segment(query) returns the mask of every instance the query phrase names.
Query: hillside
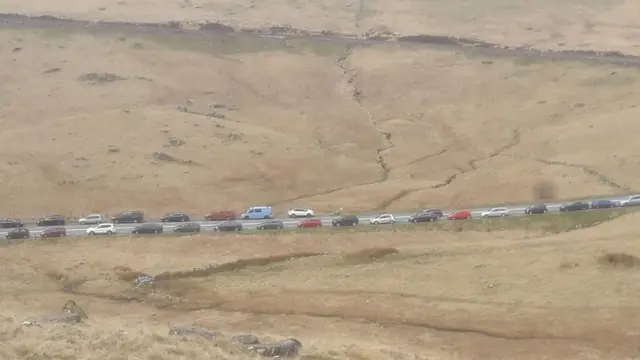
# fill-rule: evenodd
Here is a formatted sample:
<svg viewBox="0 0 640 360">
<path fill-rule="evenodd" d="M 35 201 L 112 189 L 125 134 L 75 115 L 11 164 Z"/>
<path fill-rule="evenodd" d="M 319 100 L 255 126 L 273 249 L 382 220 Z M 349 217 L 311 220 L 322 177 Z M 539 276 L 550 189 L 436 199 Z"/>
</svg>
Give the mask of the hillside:
<svg viewBox="0 0 640 360">
<path fill-rule="evenodd" d="M 405 35 L 420 34 L 472 37 L 491 42 L 514 46 L 526 45 L 546 49 L 572 49 L 617 50 L 626 53 L 640 54 L 638 43 L 640 31 L 636 20 L 640 5 L 634 0 L 565 0 L 561 2 L 545 0 L 472 1 L 466 0 L 409 0 L 397 1 L 367 0 L 325 0 L 309 2 L 298 0 L 276 0 L 267 2 L 211 0 L 150 0 L 140 1 L 86 0 L 81 2 L 66 0 L 54 2 L 42 0 L 27 1 L 5 0 L 0 5 L 0 13 L 45 14 L 87 20 L 98 20 L 157 23 L 173 21 L 198 23 L 208 21 L 220 22 L 239 28 L 259 28 L 273 26 L 287 26 L 318 31 L 324 30 L 354 34 L 361 34 L 372 31 L 388 31 Z"/>
<path fill-rule="evenodd" d="M 73 217 L 89 211 L 115 212 L 127 208 L 142 208 L 152 215 L 180 209 L 198 215 L 216 208 L 271 204 L 282 210 L 291 205 L 309 205 L 321 211 L 344 210 L 407 210 L 426 206 L 453 207 L 533 200 L 532 187 L 540 181 L 554 182 L 556 198 L 631 192 L 640 167 L 634 159 L 639 151 L 633 137 L 639 127 L 636 97 L 638 69 L 590 62 L 550 60 L 519 57 L 518 53 L 484 52 L 406 44 L 383 43 L 355 46 L 339 41 L 320 42 L 303 38 L 282 40 L 243 35 L 235 36 L 143 33 L 114 28 L 83 33 L 73 26 L 45 30 L 25 26 L 0 30 L 1 126 L 0 155 L 6 165 L 0 168 L 0 214 L 26 218 L 54 211 Z"/>
</svg>

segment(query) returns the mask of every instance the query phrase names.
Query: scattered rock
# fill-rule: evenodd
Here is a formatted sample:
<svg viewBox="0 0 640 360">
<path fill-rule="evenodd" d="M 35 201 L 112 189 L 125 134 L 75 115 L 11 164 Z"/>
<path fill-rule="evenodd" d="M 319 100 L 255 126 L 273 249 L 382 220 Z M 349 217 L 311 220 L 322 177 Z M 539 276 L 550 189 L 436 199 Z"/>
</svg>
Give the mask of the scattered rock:
<svg viewBox="0 0 640 360">
<path fill-rule="evenodd" d="M 298 340 L 293 338 L 290 338 L 279 342 L 274 344 L 260 345 L 253 345 L 247 349 L 253 352 L 259 354 L 264 357 L 271 357 L 275 358 L 288 357 L 293 357 L 298 356 L 302 347 L 302 343 Z"/>
<path fill-rule="evenodd" d="M 218 335 L 216 332 L 206 329 L 198 327 L 190 326 L 184 326 L 178 325 L 180 326 L 172 326 L 169 331 L 169 335 L 186 337 L 191 336 L 195 336 L 204 338 L 208 340 L 215 340 Z"/>
<path fill-rule="evenodd" d="M 154 158 L 161 161 L 173 162 L 177 162 L 177 159 L 170 155 L 164 152 L 154 152 L 153 155 Z"/>
<path fill-rule="evenodd" d="M 43 71 L 43 74 L 49 74 L 56 73 L 62 70 L 60 69 L 62 68 L 56 67 L 55 68 L 51 68 Z"/>
<path fill-rule="evenodd" d="M 219 113 L 214 111 L 206 114 L 207 117 L 212 117 L 220 119 L 226 119 L 226 115 Z"/>
<path fill-rule="evenodd" d="M 122 80 L 126 80 L 126 78 L 117 75 L 112 73 L 87 73 L 80 76 L 78 80 L 86 82 L 92 84 L 104 84 Z"/>
<path fill-rule="evenodd" d="M 116 147 L 117 146 L 110 145 L 108 148 L 108 152 L 111 153 L 118 153 L 120 152 L 120 148 Z"/>
<path fill-rule="evenodd" d="M 236 335 L 231 338 L 231 342 L 234 344 L 249 345 L 253 345 L 260 344 L 259 338 L 257 336 L 249 334 L 244 334 L 242 335 Z"/>
<path fill-rule="evenodd" d="M 153 287 L 154 283 L 154 278 L 151 276 L 147 275 L 143 275 L 136 278 L 133 282 L 136 287 Z"/>
<path fill-rule="evenodd" d="M 28 326 L 33 326 L 42 327 L 43 324 L 75 324 L 82 323 L 84 319 L 88 319 L 88 317 L 82 308 L 79 307 L 73 300 L 69 300 L 62 308 L 62 312 L 54 315 L 46 316 L 41 317 L 40 319 L 34 320 L 33 319 L 24 321 L 21 325 Z"/>
<path fill-rule="evenodd" d="M 177 137 L 169 137 L 169 145 L 172 146 L 178 147 L 183 145 L 187 143 L 184 140 L 176 138 Z"/>
</svg>

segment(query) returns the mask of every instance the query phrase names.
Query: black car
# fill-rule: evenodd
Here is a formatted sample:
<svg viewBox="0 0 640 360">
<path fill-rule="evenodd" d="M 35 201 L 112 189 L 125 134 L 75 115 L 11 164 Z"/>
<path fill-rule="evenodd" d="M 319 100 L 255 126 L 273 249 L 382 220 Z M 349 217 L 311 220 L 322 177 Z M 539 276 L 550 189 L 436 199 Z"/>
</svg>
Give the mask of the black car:
<svg viewBox="0 0 640 360">
<path fill-rule="evenodd" d="M 51 215 L 49 216 L 37 219 L 36 224 L 39 226 L 63 225 L 65 225 L 66 221 L 65 217 L 60 215 Z"/>
<path fill-rule="evenodd" d="M 175 227 L 173 231 L 176 232 L 200 232 L 201 228 L 199 224 L 194 222 L 191 222 L 187 223 L 181 224 Z"/>
<path fill-rule="evenodd" d="M 600 200 L 596 200 L 591 202 L 590 207 L 593 209 L 601 209 L 614 208 L 618 205 L 616 203 L 610 200 L 604 199 Z"/>
<path fill-rule="evenodd" d="M 243 227 L 241 223 L 233 220 L 229 221 L 227 221 L 222 223 L 217 226 L 215 226 L 213 230 L 216 231 L 240 231 L 244 228 Z"/>
<path fill-rule="evenodd" d="M 428 222 L 437 221 L 439 218 L 438 214 L 434 212 L 424 212 L 413 215 L 407 220 L 411 223 Z"/>
<path fill-rule="evenodd" d="M 359 221 L 358 217 L 355 215 L 346 215 L 338 217 L 332 220 L 332 224 L 334 227 L 343 226 L 354 226 L 358 225 Z"/>
<path fill-rule="evenodd" d="M 439 218 L 443 216 L 443 213 L 441 209 L 431 208 L 430 209 L 426 209 L 421 212 L 424 213 L 431 213 L 435 214 Z"/>
<path fill-rule="evenodd" d="M 124 211 L 112 217 L 112 222 L 115 223 L 138 223 L 143 222 L 144 218 L 144 213 L 141 211 Z"/>
<path fill-rule="evenodd" d="M 0 219 L 0 228 L 19 228 L 24 226 L 24 223 L 20 221 L 7 218 L 4 218 Z"/>
<path fill-rule="evenodd" d="M 185 222 L 190 221 L 190 216 L 186 214 L 178 212 L 173 212 L 175 213 L 170 213 L 164 216 L 159 219 L 163 222 Z"/>
<path fill-rule="evenodd" d="M 547 206 L 544 204 L 535 204 L 525 208 L 524 213 L 527 214 L 543 214 L 547 212 L 548 212 Z"/>
<path fill-rule="evenodd" d="M 280 229 L 284 229 L 284 225 L 282 221 L 277 219 L 272 219 L 263 222 L 257 225 L 257 230 Z"/>
<path fill-rule="evenodd" d="M 132 234 L 158 234 L 163 232 L 163 226 L 160 224 L 149 223 L 147 224 L 139 225 L 132 230 Z"/>
<path fill-rule="evenodd" d="M 6 239 L 26 239 L 30 237 L 30 233 L 29 229 L 22 227 L 23 228 L 18 228 L 14 229 L 11 231 L 6 235 Z"/>
<path fill-rule="evenodd" d="M 567 204 L 563 204 L 559 209 L 561 212 L 570 211 L 588 210 L 590 207 L 589 203 L 581 201 L 571 203 Z"/>
</svg>

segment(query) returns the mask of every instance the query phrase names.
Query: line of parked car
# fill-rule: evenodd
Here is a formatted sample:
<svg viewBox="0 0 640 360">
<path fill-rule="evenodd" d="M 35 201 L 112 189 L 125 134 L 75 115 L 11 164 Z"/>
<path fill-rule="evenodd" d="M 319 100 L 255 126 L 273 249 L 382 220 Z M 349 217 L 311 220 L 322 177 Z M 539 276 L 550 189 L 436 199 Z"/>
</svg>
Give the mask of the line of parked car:
<svg viewBox="0 0 640 360">
<path fill-rule="evenodd" d="M 213 231 L 243 231 L 243 224 L 237 220 L 253 220 L 258 219 L 265 220 L 257 225 L 258 230 L 284 229 L 284 224 L 282 220 L 274 219 L 271 207 L 267 206 L 255 206 L 249 208 L 238 216 L 233 210 L 221 210 L 208 213 L 203 216 L 206 221 L 224 221 L 213 227 Z M 91 214 L 79 219 L 78 224 L 93 225 L 86 229 L 86 234 L 91 236 L 98 235 L 111 235 L 116 234 L 116 224 L 127 223 L 144 223 L 144 212 L 135 210 L 122 212 L 111 217 L 109 222 L 102 214 Z M 172 222 L 180 224 L 174 227 L 173 232 L 193 233 L 201 231 L 201 226 L 187 214 L 180 212 L 171 212 L 160 218 L 160 223 L 147 223 L 138 225 L 132 229 L 131 234 L 159 234 L 165 232 L 162 223 Z M 564 204 L 559 207 L 560 212 L 594 209 L 602 209 L 640 205 L 640 195 L 634 195 L 625 200 L 619 202 L 605 199 L 588 202 L 584 201 L 578 201 Z M 37 219 L 36 224 L 40 226 L 53 226 L 42 231 L 39 237 L 48 238 L 67 236 L 66 218 L 57 214 Z M 296 224 L 297 228 L 309 228 L 322 227 L 322 221 L 315 217 L 315 212 L 308 208 L 295 208 L 288 210 L 287 215 L 291 218 L 304 218 Z M 0 228 L 14 228 L 6 235 L 6 239 L 23 239 L 31 237 L 31 233 L 22 221 L 6 218 L 0 218 Z M 444 215 L 441 209 L 432 208 L 423 210 L 409 217 L 409 223 L 430 222 L 440 220 Z M 361 222 L 356 215 L 343 215 L 335 218 L 331 221 L 333 227 L 352 226 L 357 226 Z M 481 218 L 505 217 L 512 215 L 511 210 L 506 207 L 496 207 L 480 213 Z M 369 220 L 370 224 L 375 225 L 396 223 L 396 219 L 393 214 L 382 214 Z M 470 210 L 458 210 L 447 215 L 446 220 L 465 220 L 473 217 Z M 524 214 L 543 214 L 549 212 L 546 204 L 534 204 L 524 209 Z"/>
</svg>

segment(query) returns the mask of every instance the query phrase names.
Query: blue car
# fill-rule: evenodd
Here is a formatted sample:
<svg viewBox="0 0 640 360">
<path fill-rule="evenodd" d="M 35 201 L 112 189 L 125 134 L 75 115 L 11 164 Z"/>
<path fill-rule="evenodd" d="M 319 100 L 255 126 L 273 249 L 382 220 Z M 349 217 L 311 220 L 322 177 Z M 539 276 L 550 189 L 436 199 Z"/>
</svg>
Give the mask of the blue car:
<svg viewBox="0 0 640 360">
<path fill-rule="evenodd" d="M 616 207 L 616 203 L 610 200 L 602 199 L 604 200 L 598 200 L 592 201 L 590 205 L 591 209 L 599 209 L 612 208 Z"/>
<path fill-rule="evenodd" d="M 272 208 L 269 206 L 255 206 L 249 208 L 240 215 L 240 218 L 245 220 L 264 219 L 268 219 L 272 218 Z"/>
</svg>

